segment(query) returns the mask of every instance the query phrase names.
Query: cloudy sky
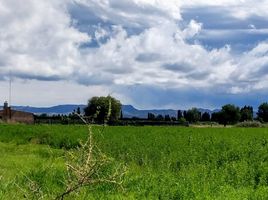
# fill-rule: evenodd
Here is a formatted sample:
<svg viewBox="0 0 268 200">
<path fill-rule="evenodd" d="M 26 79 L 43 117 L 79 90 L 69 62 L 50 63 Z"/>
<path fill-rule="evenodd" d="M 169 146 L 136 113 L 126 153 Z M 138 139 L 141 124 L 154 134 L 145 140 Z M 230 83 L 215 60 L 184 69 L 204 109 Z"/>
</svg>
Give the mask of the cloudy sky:
<svg viewBox="0 0 268 200">
<path fill-rule="evenodd" d="M 2 102 L 8 98 L 8 82 L 10 71 L 12 75 L 12 104 L 17 105 L 45 106 L 74 103 L 86 103 L 87 99 L 96 95 L 106 95 L 110 94 L 121 100 L 125 104 L 131 104 L 139 108 L 185 108 L 196 107 L 217 108 L 226 103 L 234 103 L 238 105 L 250 104 L 256 107 L 262 102 L 268 100 L 268 0 L 164 0 L 4 0 L 0 0 L 0 98 Z"/>
</svg>

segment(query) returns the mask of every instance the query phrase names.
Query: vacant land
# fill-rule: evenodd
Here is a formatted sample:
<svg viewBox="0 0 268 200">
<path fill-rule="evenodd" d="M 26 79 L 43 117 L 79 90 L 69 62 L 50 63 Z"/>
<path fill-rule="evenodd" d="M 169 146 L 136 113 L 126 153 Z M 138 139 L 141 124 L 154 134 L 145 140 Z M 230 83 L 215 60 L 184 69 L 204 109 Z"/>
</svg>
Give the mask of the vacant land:
<svg viewBox="0 0 268 200">
<path fill-rule="evenodd" d="M 70 196 L 66 199 L 199 199 L 268 199 L 268 129 L 264 128 L 255 129 L 231 128 L 192 128 L 170 127 L 104 127 L 94 127 L 94 138 L 99 147 L 104 153 L 113 158 L 119 163 L 125 163 L 128 170 L 123 182 L 124 190 L 110 185 L 102 185 L 81 190 L 80 195 Z M 0 199 L 22 199 L 30 196 L 29 192 L 35 189 L 36 194 L 35 199 L 39 195 L 47 199 L 52 199 L 65 189 L 63 181 L 66 174 L 64 158 L 65 152 L 75 148 L 79 145 L 79 140 L 85 140 L 87 136 L 87 128 L 83 126 L 50 126 L 0 125 Z"/>
</svg>

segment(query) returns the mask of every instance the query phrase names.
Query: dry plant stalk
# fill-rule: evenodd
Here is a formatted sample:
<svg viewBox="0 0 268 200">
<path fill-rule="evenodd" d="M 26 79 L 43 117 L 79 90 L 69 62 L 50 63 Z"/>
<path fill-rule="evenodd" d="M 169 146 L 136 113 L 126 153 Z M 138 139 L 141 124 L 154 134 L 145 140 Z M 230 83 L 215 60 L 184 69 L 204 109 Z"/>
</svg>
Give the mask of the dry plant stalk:
<svg viewBox="0 0 268 200">
<path fill-rule="evenodd" d="M 76 192 L 83 187 L 106 183 L 116 185 L 122 188 L 122 184 L 123 178 L 126 172 L 126 168 L 124 166 L 120 165 L 114 169 L 114 161 L 101 152 L 99 148 L 94 144 L 93 136 L 93 132 L 91 124 L 86 121 L 81 115 L 77 114 L 81 119 L 88 127 L 88 138 L 86 142 L 78 147 L 76 151 L 72 151 L 68 152 L 66 164 L 68 176 L 66 182 L 66 190 L 61 194 L 56 197 L 56 199 L 60 199 L 62 200 L 68 195 L 74 192 Z M 111 100 L 109 103 L 109 108 L 107 118 L 108 119 L 110 118 L 111 110 Z M 108 167 L 112 167 L 111 171 L 108 170 Z"/>
<path fill-rule="evenodd" d="M 28 183 L 28 188 L 33 196 L 34 199 L 38 199 L 39 200 L 44 199 L 45 196 L 40 185 L 36 182 L 32 180 L 27 177 L 25 178 L 27 178 L 29 182 Z"/>
<path fill-rule="evenodd" d="M 34 181 L 27 176 L 25 174 L 24 176 L 27 180 L 26 188 L 22 187 L 15 182 L 15 180 L 14 179 L 14 184 L 23 194 L 24 198 L 29 199 L 35 199 L 39 200 L 44 199 L 46 195 L 44 194 L 40 185 L 35 181 Z"/>
</svg>

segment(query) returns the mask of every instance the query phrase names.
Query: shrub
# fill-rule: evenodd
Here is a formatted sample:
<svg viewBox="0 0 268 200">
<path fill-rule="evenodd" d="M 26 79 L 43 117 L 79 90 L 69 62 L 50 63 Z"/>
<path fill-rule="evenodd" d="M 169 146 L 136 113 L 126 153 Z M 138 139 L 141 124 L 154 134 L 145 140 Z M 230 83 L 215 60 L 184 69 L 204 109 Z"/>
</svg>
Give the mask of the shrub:
<svg viewBox="0 0 268 200">
<path fill-rule="evenodd" d="M 181 118 L 177 121 L 181 124 L 185 124 L 187 122 L 185 118 L 181 117 L 183 118 Z"/>
<path fill-rule="evenodd" d="M 263 127 L 263 124 L 261 122 L 257 121 L 246 121 L 239 123 L 235 126 L 240 127 Z"/>
</svg>

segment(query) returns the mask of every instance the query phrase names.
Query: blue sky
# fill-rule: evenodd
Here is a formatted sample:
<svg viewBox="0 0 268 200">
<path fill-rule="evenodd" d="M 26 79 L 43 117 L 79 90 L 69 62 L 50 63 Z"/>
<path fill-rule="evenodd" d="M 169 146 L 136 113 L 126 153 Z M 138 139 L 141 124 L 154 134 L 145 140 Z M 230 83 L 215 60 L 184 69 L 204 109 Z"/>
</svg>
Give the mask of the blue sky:
<svg viewBox="0 0 268 200">
<path fill-rule="evenodd" d="M 8 80 L 10 70 L 12 74 L 12 104 L 20 105 L 47 106 L 58 104 L 85 103 L 90 97 L 110 94 L 121 100 L 125 104 L 131 104 L 139 108 L 164 108 L 185 109 L 193 107 L 218 108 L 225 103 L 232 103 L 242 106 L 246 104 L 252 105 L 256 108 L 261 102 L 268 101 L 267 93 L 268 85 L 268 1 L 239 0 L 235 1 L 227 0 L 210 1 L 206 0 L 193 0 L 189 1 L 171 0 L 56 0 L 43 1 L 27 0 L 22 1 L 12 0 L 0 0 L 0 88 L 1 92 L 0 99 L 6 100 L 8 96 Z"/>
</svg>

